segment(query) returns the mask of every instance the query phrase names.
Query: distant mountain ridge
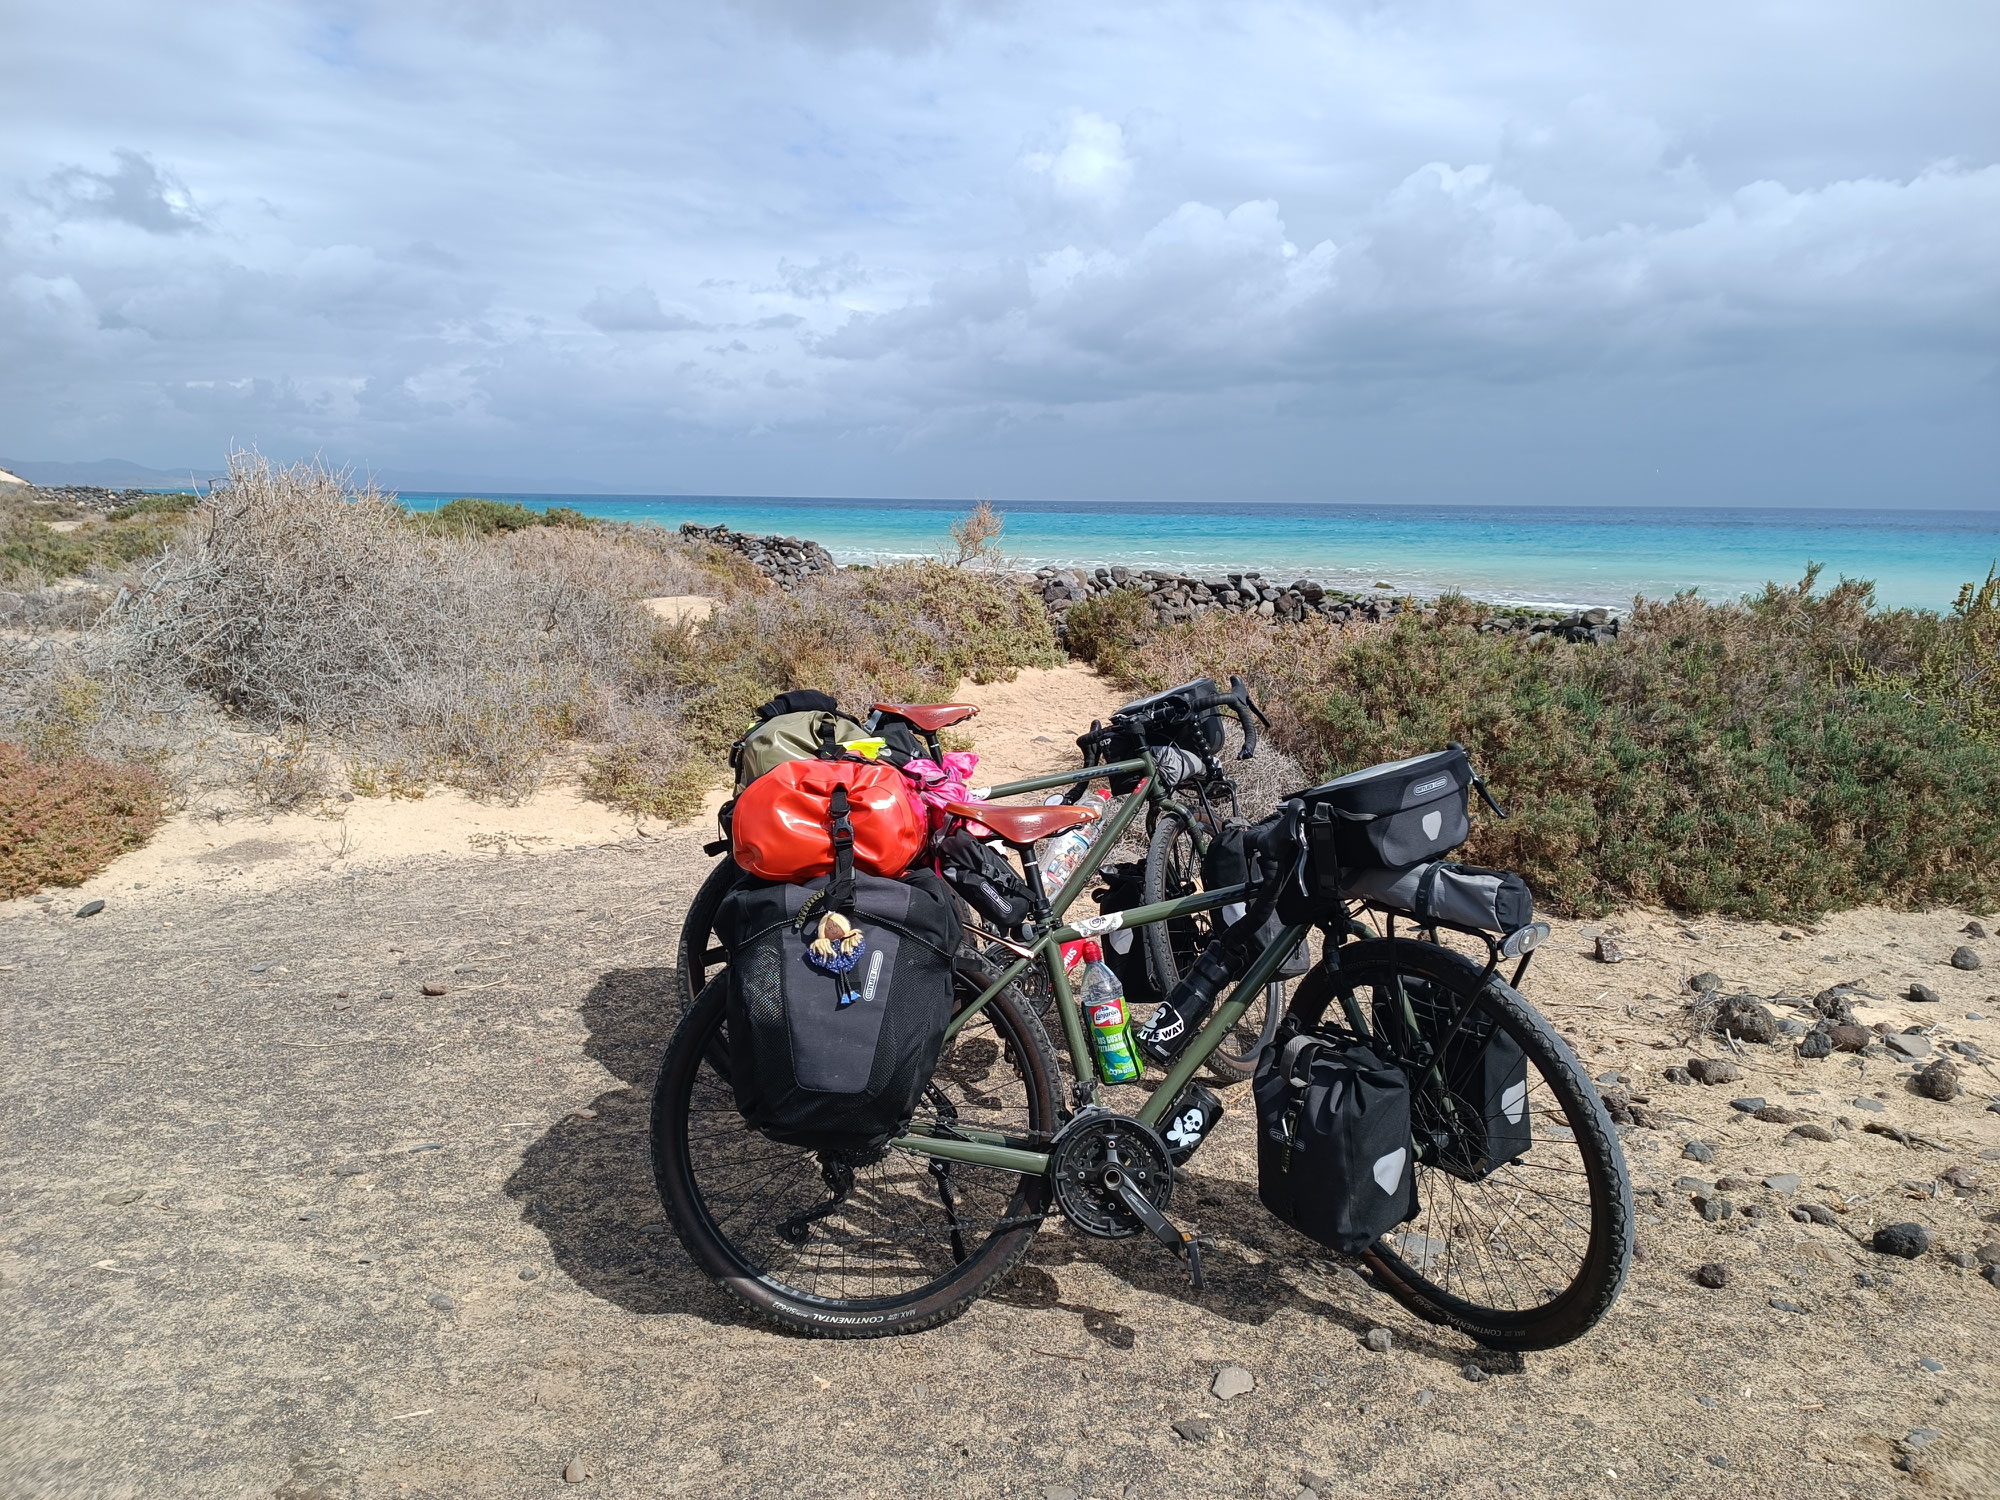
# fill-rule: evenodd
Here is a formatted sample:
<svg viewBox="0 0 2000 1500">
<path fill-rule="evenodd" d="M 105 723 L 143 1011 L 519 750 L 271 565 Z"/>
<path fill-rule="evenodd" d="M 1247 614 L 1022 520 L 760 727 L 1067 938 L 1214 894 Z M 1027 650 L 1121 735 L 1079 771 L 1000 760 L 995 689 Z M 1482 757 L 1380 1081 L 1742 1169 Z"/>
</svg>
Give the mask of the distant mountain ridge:
<svg viewBox="0 0 2000 1500">
<path fill-rule="evenodd" d="M 90 462 L 34 462 L 0 458 L 0 467 L 38 486 L 72 485 L 111 488 L 184 488 L 222 475 L 226 471 L 210 466 L 197 466 L 181 469 L 158 469 L 118 459 L 108 459 Z"/>
</svg>

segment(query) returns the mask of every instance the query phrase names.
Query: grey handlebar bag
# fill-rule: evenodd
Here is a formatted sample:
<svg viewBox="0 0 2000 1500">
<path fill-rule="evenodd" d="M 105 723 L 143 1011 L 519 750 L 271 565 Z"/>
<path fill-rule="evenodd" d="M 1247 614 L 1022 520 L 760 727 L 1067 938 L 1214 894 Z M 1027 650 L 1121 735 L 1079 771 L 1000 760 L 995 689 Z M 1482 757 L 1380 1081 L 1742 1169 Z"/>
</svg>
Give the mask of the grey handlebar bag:
<svg viewBox="0 0 2000 1500">
<path fill-rule="evenodd" d="M 1431 861 L 1399 869 L 1365 869 L 1348 872 L 1342 894 L 1410 914 L 1422 922 L 1438 921 L 1479 930 L 1510 934 L 1533 922 L 1533 897 L 1525 881 L 1517 873 L 1444 861 Z"/>
</svg>

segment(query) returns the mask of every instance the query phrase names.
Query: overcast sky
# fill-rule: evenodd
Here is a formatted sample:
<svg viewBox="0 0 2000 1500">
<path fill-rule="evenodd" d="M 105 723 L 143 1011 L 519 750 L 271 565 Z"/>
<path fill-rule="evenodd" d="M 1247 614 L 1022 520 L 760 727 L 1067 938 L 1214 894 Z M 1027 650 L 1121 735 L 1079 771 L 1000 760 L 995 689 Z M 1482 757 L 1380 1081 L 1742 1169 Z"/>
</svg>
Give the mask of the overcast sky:
<svg viewBox="0 0 2000 1500">
<path fill-rule="evenodd" d="M 2000 506 L 2000 6 L 1989 0 L 1353 3 L 832 0 L 308 3 L 0 0 L 0 455 L 211 466 L 231 442 L 367 466 L 397 482 L 745 494 L 1935 506 Z"/>
</svg>

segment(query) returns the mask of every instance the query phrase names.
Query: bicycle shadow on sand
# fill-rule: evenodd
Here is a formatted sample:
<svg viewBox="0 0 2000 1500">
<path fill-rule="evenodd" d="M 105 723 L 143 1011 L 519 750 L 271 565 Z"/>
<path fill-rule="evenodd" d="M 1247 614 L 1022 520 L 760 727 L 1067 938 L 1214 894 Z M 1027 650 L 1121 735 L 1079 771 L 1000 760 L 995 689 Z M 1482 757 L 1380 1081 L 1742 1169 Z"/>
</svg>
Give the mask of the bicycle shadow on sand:
<svg viewBox="0 0 2000 1500">
<path fill-rule="evenodd" d="M 681 1248 L 654 1189 L 649 1154 L 650 1095 L 659 1060 L 682 1012 L 677 970 L 660 967 L 611 970 L 600 976 L 578 1008 L 589 1033 L 583 1051 L 623 1082 L 557 1122 L 529 1146 L 503 1188 L 519 1205 L 522 1219 L 544 1234 L 556 1265 L 585 1291 L 639 1315 L 690 1314 L 727 1327 L 755 1326 L 758 1322 L 700 1272 Z"/>
<path fill-rule="evenodd" d="M 650 1095 L 659 1060 L 682 1013 L 677 970 L 662 967 L 609 970 L 590 988 L 579 1009 L 589 1033 L 583 1050 L 623 1082 L 559 1121 L 529 1146 L 504 1187 L 527 1221 L 545 1236 L 555 1263 L 583 1290 L 637 1315 L 684 1314 L 723 1326 L 770 1328 L 718 1289 L 688 1258 L 665 1216 L 651 1176 L 649 1150 Z M 1075 1315 L 1088 1334 L 1113 1349 L 1131 1349 L 1136 1336 L 1114 1312 L 1063 1296 L 1060 1273 L 1065 1267 L 1089 1265 L 1139 1291 L 1170 1297 L 1208 1315 L 1255 1327 L 1288 1310 L 1302 1311 L 1360 1337 L 1395 1309 L 1390 1299 L 1368 1287 L 1346 1262 L 1268 1219 L 1252 1184 L 1190 1171 L 1174 1196 L 1205 1223 L 1238 1226 L 1210 1241 L 1204 1260 L 1207 1289 L 1195 1291 L 1181 1263 L 1145 1238 L 1109 1242 L 1087 1238 L 1052 1217 L 1021 1264 L 986 1297 L 1005 1306 Z M 1470 1357 L 1496 1371 L 1512 1367 L 1500 1357 L 1472 1354 L 1466 1345 L 1402 1331 L 1397 1346 L 1411 1354 L 1461 1367 Z"/>
<path fill-rule="evenodd" d="M 1085 1332 L 1116 1349 L 1131 1348 L 1135 1335 L 1111 1312 L 1062 1299 L 1057 1273 L 1066 1267 L 1086 1265 L 1111 1275 L 1135 1291 L 1169 1298 L 1205 1314 L 1248 1326 L 1260 1326 L 1286 1311 L 1297 1311 L 1348 1331 L 1358 1345 L 1368 1331 L 1393 1318 L 1397 1350 L 1459 1369 L 1470 1361 L 1495 1374 L 1519 1370 L 1515 1356 L 1482 1350 L 1442 1328 L 1435 1335 L 1411 1330 L 1397 1303 L 1373 1286 L 1359 1261 L 1330 1252 L 1268 1218 L 1253 1184 L 1191 1172 L 1176 1187 L 1175 1210 L 1189 1202 L 1201 1220 L 1240 1227 L 1203 1240 L 1204 1289 L 1193 1288 L 1182 1262 L 1142 1237 L 1110 1242 L 1087 1238 L 1062 1225 L 1045 1229 L 1015 1272 L 988 1299 L 1011 1305 L 1073 1312 L 1081 1316 Z"/>
</svg>

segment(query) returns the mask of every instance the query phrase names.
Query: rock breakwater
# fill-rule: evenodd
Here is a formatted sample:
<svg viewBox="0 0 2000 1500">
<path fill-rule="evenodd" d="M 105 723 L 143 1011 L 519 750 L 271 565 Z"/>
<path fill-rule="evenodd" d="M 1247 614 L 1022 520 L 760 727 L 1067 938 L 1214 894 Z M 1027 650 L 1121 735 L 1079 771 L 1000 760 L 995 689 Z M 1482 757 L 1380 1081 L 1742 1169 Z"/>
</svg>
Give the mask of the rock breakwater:
<svg viewBox="0 0 2000 1500">
<path fill-rule="evenodd" d="M 1145 595 L 1157 622 L 1165 626 L 1217 611 L 1254 616 L 1280 626 L 1321 616 L 1337 624 L 1382 624 L 1406 612 L 1427 613 L 1432 606 L 1382 589 L 1365 594 L 1334 590 L 1306 577 L 1284 584 L 1255 571 L 1233 572 L 1210 578 L 1114 565 L 1085 569 L 1049 567 L 1010 576 L 1039 595 L 1061 635 L 1068 612 L 1079 603 L 1123 590 Z M 723 525 L 684 523 L 679 534 L 724 547 L 746 558 L 786 591 L 839 567 L 823 545 L 794 537 L 737 532 Z M 1611 611 L 1602 608 L 1560 613 L 1497 606 L 1478 627 L 1482 632 L 1546 635 L 1577 642 L 1600 643 L 1617 637 L 1620 621 Z"/>
<path fill-rule="evenodd" d="M 734 531 L 725 525 L 705 526 L 693 522 L 681 524 L 679 531 L 682 536 L 704 541 L 737 553 L 755 565 L 783 590 L 790 591 L 813 577 L 834 571 L 837 565 L 825 547 L 815 542 L 787 536 L 753 534 Z"/>
<path fill-rule="evenodd" d="M 1206 579 L 1176 573 L 1111 566 L 1093 570 L 1042 568 L 1031 581 L 1058 624 L 1075 604 L 1123 590 L 1145 594 L 1159 624 L 1168 625 L 1216 611 L 1253 615 L 1276 624 L 1294 623 L 1318 616 L 1339 623 L 1385 623 L 1408 611 L 1427 612 L 1428 606 L 1385 589 L 1364 595 L 1330 589 L 1306 577 L 1287 584 L 1265 578 L 1260 572 L 1229 573 Z M 1528 610 L 1496 610 L 1478 627 L 1481 631 L 1555 635 L 1573 641 L 1599 642 L 1616 636 L 1620 625 L 1610 611 L 1599 608 L 1557 616 Z"/>
</svg>

